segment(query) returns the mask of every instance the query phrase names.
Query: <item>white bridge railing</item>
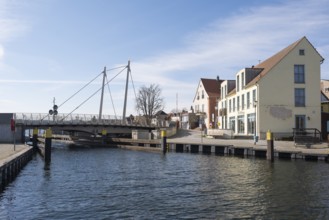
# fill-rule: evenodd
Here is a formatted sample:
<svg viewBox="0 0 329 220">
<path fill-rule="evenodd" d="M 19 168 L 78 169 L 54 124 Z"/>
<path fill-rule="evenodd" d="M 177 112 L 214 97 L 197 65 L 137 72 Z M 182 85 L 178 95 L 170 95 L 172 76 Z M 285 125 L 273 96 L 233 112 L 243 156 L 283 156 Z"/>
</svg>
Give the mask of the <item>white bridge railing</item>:
<svg viewBox="0 0 329 220">
<path fill-rule="evenodd" d="M 98 115 L 94 114 L 70 114 L 72 115 L 64 114 L 52 115 L 40 113 L 15 113 L 16 124 L 20 124 L 29 126 L 34 125 L 39 125 L 37 126 L 44 125 L 120 125 L 143 126 L 147 127 L 147 125 L 135 124 L 126 120 L 122 122 L 122 117 L 107 115 L 103 115 L 101 120 L 98 119 Z"/>
</svg>

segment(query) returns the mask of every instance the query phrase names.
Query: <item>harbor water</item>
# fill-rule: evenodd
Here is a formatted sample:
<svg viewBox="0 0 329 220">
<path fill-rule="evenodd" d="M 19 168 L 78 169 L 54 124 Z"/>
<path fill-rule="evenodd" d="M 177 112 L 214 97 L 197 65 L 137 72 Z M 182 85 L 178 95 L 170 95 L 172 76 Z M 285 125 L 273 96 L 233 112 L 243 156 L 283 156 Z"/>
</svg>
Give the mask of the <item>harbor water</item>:
<svg viewBox="0 0 329 220">
<path fill-rule="evenodd" d="M 0 219 L 157 219 L 329 219 L 329 165 L 325 162 L 309 162 L 302 160 L 277 160 L 273 163 L 263 159 L 184 153 L 169 153 L 165 155 L 161 153 L 134 151 L 120 149 L 106 148 L 71 147 L 63 145 L 53 145 L 52 160 L 50 166 L 46 168 L 40 156 L 36 155 L 20 173 L 16 179 L 0 195 Z"/>
</svg>

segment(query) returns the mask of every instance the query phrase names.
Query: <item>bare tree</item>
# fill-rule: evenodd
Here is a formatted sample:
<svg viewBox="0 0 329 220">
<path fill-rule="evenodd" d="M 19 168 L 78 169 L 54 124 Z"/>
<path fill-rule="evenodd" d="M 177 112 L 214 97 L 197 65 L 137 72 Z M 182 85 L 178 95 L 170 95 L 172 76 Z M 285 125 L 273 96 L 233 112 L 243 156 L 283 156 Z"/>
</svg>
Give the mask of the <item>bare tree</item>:
<svg viewBox="0 0 329 220">
<path fill-rule="evenodd" d="M 144 86 L 139 89 L 136 99 L 136 107 L 137 111 L 141 111 L 145 117 L 148 125 L 149 123 L 150 125 L 152 117 L 159 111 L 163 110 L 164 108 L 164 100 L 161 96 L 162 89 L 158 85 L 152 84 L 148 87 Z"/>
</svg>

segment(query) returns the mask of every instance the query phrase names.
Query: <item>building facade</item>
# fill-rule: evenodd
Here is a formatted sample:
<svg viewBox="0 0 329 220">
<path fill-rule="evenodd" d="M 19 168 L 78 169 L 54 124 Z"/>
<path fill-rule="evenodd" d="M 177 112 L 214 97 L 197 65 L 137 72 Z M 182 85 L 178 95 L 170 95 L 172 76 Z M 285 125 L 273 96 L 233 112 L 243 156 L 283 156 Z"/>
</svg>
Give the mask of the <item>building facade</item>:
<svg viewBox="0 0 329 220">
<path fill-rule="evenodd" d="M 271 130 L 277 138 L 292 136 L 293 128 L 315 128 L 321 131 L 321 103 L 319 98 L 320 84 L 320 65 L 324 60 L 305 36 L 271 57 L 255 66 L 249 68 L 245 68 L 236 73 L 235 78 L 235 88 L 230 91 L 224 88 L 228 88 L 228 81 L 224 81 L 221 85 L 221 89 L 224 93 L 218 103 L 220 125 L 219 129 L 230 129 L 234 131 L 234 135 L 239 136 L 252 136 L 257 135 L 264 139 L 267 131 Z M 224 112 L 227 114 L 220 114 Z"/>
<path fill-rule="evenodd" d="M 217 79 L 209 79 L 201 78 L 198 84 L 193 102 L 192 108 L 194 113 L 199 117 L 199 127 L 214 128 L 215 128 L 217 123 L 216 121 L 218 113 L 217 108 L 217 101 L 220 97 L 220 85 L 223 81 L 224 80 L 219 80 L 218 76 Z"/>
</svg>

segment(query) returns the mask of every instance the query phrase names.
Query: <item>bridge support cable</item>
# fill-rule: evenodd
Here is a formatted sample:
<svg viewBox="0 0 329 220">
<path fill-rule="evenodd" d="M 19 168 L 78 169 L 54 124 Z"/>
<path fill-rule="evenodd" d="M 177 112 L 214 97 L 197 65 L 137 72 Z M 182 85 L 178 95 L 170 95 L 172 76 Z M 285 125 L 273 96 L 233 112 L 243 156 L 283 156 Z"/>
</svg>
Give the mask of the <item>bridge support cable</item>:
<svg viewBox="0 0 329 220">
<path fill-rule="evenodd" d="M 125 123 L 126 117 L 126 111 L 127 101 L 128 85 L 129 78 L 130 68 L 130 60 L 128 60 L 127 71 L 126 83 L 125 92 L 124 106 L 123 108 L 122 123 Z"/>
<path fill-rule="evenodd" d="M 135 88 L 133 79 L 131 69 L 130 72 L 131 82 L 132 84 L 135 97 L 135 100 L 137 100 L 137 97 Z M 139 115 L 139 110 L 137 110 L 138 112 Z"/>
<path fill-rule="evenodd" d="M 74 112 L 84 104 L 88 101 L 95 95 L 100 91 L 102 90 L 103 86 L 96 91 L 84 101 L 79 105 L 72 111 L 62 118 L 61 121 L 63 121 Z M 104 86 L 107 85 L 119 75 L 127 68 L 127 66 L 123 69 L 113 77 L 107 82 L 104 85 Z"/>
<path fill-rule="evenodd" d="M 115 116 L 115 119 L 117 119 L 117 116 L 114 104 L 111 92 L 108 80 L 107 76 L 106 75 L 106 79 L 108 90 L 109 92 L 112 105 Z"/>
<path fill-rule="evenodd" d="M 60 108 L 62 106 L 71 99 L 84 89 L 94 81 L 102 74 L 104 73 L 102 72 L 99 74 L 94 78 L 86 84 L 76 92 L 67 99 L 61 104 L 57 107 Z M 40 120 L 42 121 L 47 117 L 49 116 L 49 114 L 47 115 Z"/>
<path fill-rule="evenodd" d="M 100 103 L 99 116 L 99 121 L 101 121 L 102 117 L 103 104 L 104 90 L 105 81 L 106 75 L 106 67 L 104 67 L 103 76 L 102 86 L 101 97 Z"/>
<path fill-rule="evenodd" d="M 99 76 L 103 74 L 103 71 L 100 73 L 94 78 L 89 82 L 86 84 L 71 96 L 63 102 L 63 103 L 58 106 L 58 108 L 64 105 L 64 104 L 70 100 L 75 96 L 89 85 L 99 77 Z M 108 69 L 105 71 L 110 71 L 122 68 L 124 68 L 127 66 L 119 66 L 114 68 Z M 42 121 L 50 115 L 48 113 L 46 116 L 41 119 L 41 121 Z"/>
</svg>

